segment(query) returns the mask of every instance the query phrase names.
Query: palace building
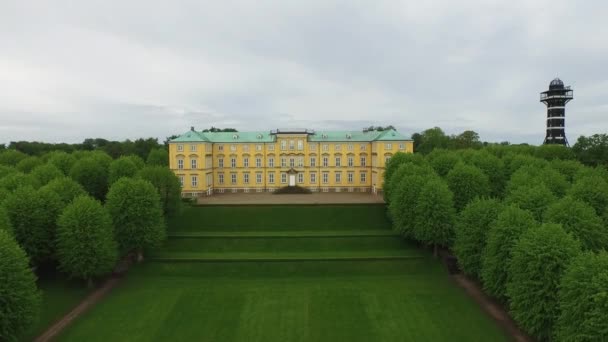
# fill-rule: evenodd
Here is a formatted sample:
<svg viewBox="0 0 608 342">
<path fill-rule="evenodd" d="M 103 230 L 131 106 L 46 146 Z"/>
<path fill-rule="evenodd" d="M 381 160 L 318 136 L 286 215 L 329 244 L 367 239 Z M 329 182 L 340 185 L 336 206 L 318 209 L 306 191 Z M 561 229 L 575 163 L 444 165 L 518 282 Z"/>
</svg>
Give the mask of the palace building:
<svg viewBox="0 0 608 342">
<path fill-rule="evenodd" d="M 377 131 L 331 131 L 317 132 L 307 129 L 282 129 L 260 132 L 198 132 L 193 127 L 189 131 L 170 141 L 169 146 L 170 167 L 180 179 L 184 196 L 196 196 L 227 192 L 271 192 L 281 187 L 297 185 L 314 191 L 327 192 L 376 192 L 382 190 L 383 174 L 386 162 L 397 152 L 413 153 L 413 141 L 395 130 Z"/>
</svg>

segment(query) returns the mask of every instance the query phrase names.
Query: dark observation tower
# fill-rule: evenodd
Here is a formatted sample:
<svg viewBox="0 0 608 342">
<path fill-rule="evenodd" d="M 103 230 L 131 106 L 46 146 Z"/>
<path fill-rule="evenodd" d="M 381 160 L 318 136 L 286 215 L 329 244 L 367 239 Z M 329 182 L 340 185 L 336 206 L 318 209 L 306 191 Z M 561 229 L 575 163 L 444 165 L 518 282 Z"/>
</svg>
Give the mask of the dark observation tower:
<svg viewBox="0 0 608 342">
<path fill-rule="evenodd" d="M 549 90 L 545 91 L 540 94 L 540 102 L 544 103 L 547 107 L 547 119 L 546 136 L 543 143 L 546 144 L 557 144 L 569 146 L 565 133 L 565 106 L 569 101 L 573 99 L 573 90 L 571 90 L 570 86 L 564 86 L 564 83 L 558 78 L 556 78 L 550 82 Z"/>
</svg>

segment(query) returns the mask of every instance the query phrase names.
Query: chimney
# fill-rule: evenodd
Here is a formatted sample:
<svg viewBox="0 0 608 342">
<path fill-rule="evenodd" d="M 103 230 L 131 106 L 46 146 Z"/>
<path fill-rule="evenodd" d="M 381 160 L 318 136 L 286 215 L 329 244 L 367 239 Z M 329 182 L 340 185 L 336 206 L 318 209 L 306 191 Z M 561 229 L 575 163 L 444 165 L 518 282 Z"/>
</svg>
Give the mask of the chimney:
<svg viewBox="0 0 608 342">
<path fill-rule="evenodd" d="M 192 131 L 196 131 L 195 130 L 194 126 L 191 126 L 190 130 Z"/>
</svg>

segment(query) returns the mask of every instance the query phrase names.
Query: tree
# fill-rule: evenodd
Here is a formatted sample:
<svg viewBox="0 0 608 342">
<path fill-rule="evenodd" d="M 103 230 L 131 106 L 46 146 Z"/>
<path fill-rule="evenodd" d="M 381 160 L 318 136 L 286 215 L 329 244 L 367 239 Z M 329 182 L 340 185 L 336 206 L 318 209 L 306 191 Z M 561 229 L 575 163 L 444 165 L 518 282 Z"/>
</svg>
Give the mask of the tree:
<svg viewBox="0 0 608 342">
<path fill-rule="evenodd" d="M 581 252 L 579 243 L 558 224 L 546 224 L 532 228 L 523 233 L 513 249 L 513 256 L 509 266 L 510 279 L 507 285 L 507 289 L 512 317 L 529 333 L 540 340 L 548 340 L 552 337 L 554 325 L 559 313 L 559 305 L 557 294 L 561 277 L 571 260 Z"/>
<path fill-rule="evenodd" d="M 76 161 L 76 157 L 72 154 L 67 153 L 62 151 L 55 151 L 48 154 L 47 161 L 61 170 L 64 175 L 68 175 L 72 167 Z"/>
<path fill-rule="evenodd" d="M 535 219 L 541 222 L 545 211 L 549 205 L 556 201 L 557 199 L 553 193 L 543 184 L 539 184 L 526 187 L 519 187 L 512 191 L 510 193 L 505 199 L 505 204 L 513 204 L 518 206 L 523 209 L 528 210 L 533 214 Z"/>
<path fill-rule="evenodd" d="M 478 168 L 471 165 L 467 165 L 463 163 L 459 163 L 449 172 L 446 178 L 449 188 L 453 192 L 455 207 L 458 211 L 462 210 L 470 201 L 477 197 L 490 196 L 490 189 L 489 178 Z"/>
<path fill-rule="evenodd" d="M 58 219 L 57 238 L 57 254 L 60 270 L 75 278 L 86 280 L 90 288 L 94 278 L 107 274 L 113 269 L 118 257 L 117 243 L 114 239 L 112 221 L 108 213 L 99 201 L 87 196 L 80 196 L 68 205 Z"/>
<path fill-rule="evenodd" d="M 454 152 L 442 149 L 435 149 L 427 155 L 426 159 L 429 160 L 429 163 L 433 168 L 438 175 L 442 177 L 446 177 L 449 171 L 451 171 L 459 161 L 461 161 L 460 157 Z"/>
<path fill-rule="evenodd" d="M 21 187 L 28 186 L 35 188 L 40 188 L 40 182 L 30 174 L 25 174 L 21 172 L 15 172 L 10 174 L 9 174 L 4 177 L 0 179 L 0 188 L 3 188 L 9 191 L 13 191 Z"/>
<path fill-rule="evenodd" d="M 550 162 L 550 166 L 555 170 L 559 172 L 566 177 L 566 179 L 569 183 L 573 183 L 575 176 L 584 166 L 579 162 L 575 160 L 568 160 L 554 159 Z"/>
<path fill-rule="evenodd" d="M 48 184 L 41 188 L 41 190 L 49 191 L 53 192 L 58 195 L 63 204 L 64 207 L 71 202 L 74 198 L 88 194 L 83 187 L 78 183 L 68 177 L 63 177 L 61 178 L 57 178 L 49 182 Z"/>
<path fill-rule="evenodd" d="M 159 196 L 156 189 L 150 182 L 140 179 L 121 178 L 110 187 L 106 201 L 106 207 L 112 219 L 115 230 L 115 235 L 122 253 L 137 252 L 140 260 L 143 256 L 143 250 L 158 246 L 165 236 L 165 228 Z"/>
<path fill-rule="evenodd" d="M 509 275 L 505 266 L 510 264 L 513 248 L 519 239 L 522 233 L 533 227 L 539 226 L 537 222 L 530 211 L 521 209 L 516 206 L 506 206 L 500 213 L 487 234 L 486 245 L 482 253 L 481 261 L 481 270 L 480 274 L 484 289 L 487 293 L 504 302 L 507 300 L 506 287 Z"/>
<path fill-rule="evenodd" d="M 108 184 L 112 184 L 122 177 L 134 177 L 140 168 L 143 167 L 143 162 L 140 157 L 134 156 L 123 156 L 111 162 L 109 169 Z"/>
<path fill-rule="evenodd" d="M 9 233 L 0 229 L 0 304 L 0 340 L 5 341 L 18 341 L 22 335 L 36 320 L 39 314 L 41 298 L 36 286 L 36 279 L 28 264 L 28 259 L 25 253 L 19 246 Z"/>
<path fill-rule="evenodd" d="M 30 156 L 25 158 L 18 162 L 16 166 L 15 166 L 17 170 L 22 172 L 27 173 L 31 172 L 34 168 L 43 164 L 39 157 Z"/>
<path fill-rule="evenodd" d="M 12 229 L 8 215 L 4 207 L 0 206 L 0 231 L 6 231 L 12 234 Z M 2 197 L 0 197 L 0 205 L 2 202 Z"/>
<path fill-rule="evenodd" d="M 180 212 L 181 204 L 181 185 L 176 175 L 168 168 L 161 166 L 146 166 L 137 173 L 137 177 L 138 177 L 151 183 L 156 189 L 160 197 L 161 205 L 165 216 L 172 216 Z"/>
<path fill-rule="evenodd" d="M 18 172 L 15 168 L 10 166 L 0 165 L 0 179 L 4 177 L 9 174 Z"/>
<path fill-rule="evenodd" d="M 491 196 L 501 198 L 503 195 L 506 179 L 505 173 L 506 173 L 504 164 L 502 160 L 486 151 L 475 151 L 469 156 L 468 163 L 477 167 L 488 177 L 491 191 L 490 192 Z"/>
<path fill-rule="evenodd" d="M 7 149 L 1 152 L 0 153 L 0 165 L 11 166 L 15 166 L 23 159 L 29 157 L 25 154 L 19 151 L 12 149 Z"/>
<path fill-rule="evenodd" d="M 523 166 L 513 173 L 507 187 L 507 194 L 520 187 L 528 187 L 539 184 L 544 184 L 556 197 L 562 197 L 570 186 L 565 176 L 553 169 L 547 167 L 539 169 L 533 166 Z"/>
<path fill-rule="evenodd" d="M 572 197 L 564 197 L 548 207 L 544 215 L 545 222 L 560 223 L 565 230 L 581 241 L 583 248 L 596 251 L 603 249 L 608 249 L 608 227 L 605 227 L 601 219 L 596 213 L 594 209 L 583 201 L 573 199 Z"/>
<path fill-rule="evenodd" d="M 420 141 L 418 145 L 419 146 L 415 146 L 415 151 L 424 154 L 428 154 L 433 150 L 437 148 L 441 148 L 446 149 L 449 143 L 449 138 L 439 127 L 435 127 L 426 130 L 416 136 Z"/>
<path fill-rule="evenodd" d="M 451 140 L 450 144 L 452 148 L 457 149 L 469 149 L 480 148 L 482 147 L 482 143 L 480 140 L 479 134 L 477 132 L 470 130 L 466 130 L 458 135 L 454 136 L 449 140 Z"/>
<path fill-rule="evenodd" d="M 33 177 L 38 180 L 41 185 L 45 185 L 52 180 L 58 178 L 63 177 L 64 175 L 61 170 L 60 170 L 52 164 L 44 164 L 39 166 L 38 166 L 33 169 L 30 174 Z"/>
<path fill-rule="evenodd" d="M 531 166 L 538 169 L 543 168 L 549 165 L 549 162 L 545 160 L 533 157 L 533 156 L 525 154 L 520 154 L 508 153 L 503 157 L 503 161 L 505 164 L 506 177 L 510 178 L 512 174 L 520 168 L 524 166 Z"/>
<path fill-rule="evenodd" d="M 431 178 L 437 177 L 429 166 L 422 166 L 406 163 L 401 165 L 391 177 L 391 182 L 394 188 L 391 194 L 392 199 L 389 202 L 389 213 L 393 222 L 393 228 L 407 238 L 412 237 L 415 224 L 415 204 L 417 203 L 422 186 Z"/>
<path fill-rule="evenodd" d="M 31 187 L 21 187 L 16 190 L 6 198 L 3 204 L 7 211 L 11 225 L 13 229 L 13 235 L 26 252 L 34 265 L 40 265 L 53 259 L 54 255 L 54 243 L 56 228 L 56 221 L 62 206 L 60 199 L 56 194 L 49 191 L 39 190 L 35 190 Z"/>
<path fill-rule="evenodd" d="M 407 163 L 417 164 L 419 165 L 425 163 L 424 158 L 417 154 L 409 154 L 398 152 L 390 158 L 388 162 L 385 167 L 383 187 L 383 195 L 386 202 L 389 203 L 391 198 L 391 183 L 393 174 L 402 164 Z"/>
<path fill-rule="evenodd" d="M 155 165 L 167 167 L 169 166 L 169 155 L 167 150 L 163 148 L 158 148 L 156 149 L 152 149 L 148 155 L 146 163 L 149 165 Z"/>
<path fill-rule="evenodd" d="M 547 160 L 573 160 L 577 158 L 571 148 L 562 145 L 552 144 L 546 144 L 537 147 L 535 153 L 534 152 L 535 157 L 540 158 Z"/>
<path fill-rule="evenodd" d="M 584 136 L 580 136 L 577 140 L 572 149 L 578 160 L 585 164 L 594 166 L 599 165 L 604 165 L 608 164 L 608 134 L 595 134 L 588 137 Z"/>
<path fill-rule="evenodd" d="M 85 157 L 85 158 L 78 160 L 74 165 L 70 171 L 70 177 L 82 185 L 88 193 L 97 199 L 103 200 L 108 189 L 108 168 L 104 165 L 104 161 L 94 157 Z"/>
<path fill-rule="evenodd" d="M 604 251 L 597 254 L 590 252 L 583 253 L 575 258 L 566 269 L 559 288 L 559 302 L 560 314 L 556 326 L 556 337 L 558 341 L 608 341 L 608 293 L 608 253 Z"/>
<path fill-rule="evenodd" d="M 497 218 L 502 209 L 502 205 L 497 199 L 480 199 L 478 198 L 469 203 L 460 213 L 456 221 L 455 230 L 455 236 L 453 249 L 461 269 L 466 274 L 478 278 L 481 271 L 481 256 L 486 244 L 486 237 L 490 229 L 491 225 Z"/>
<path fill-rule="evenodd" d="M 608 206 L 608 182 L 598 176 L 591 176 L 579 179 L 573 184 L 568 194 L 574 198 L 585 202 L 594 208 L 598 215 L 602 215 Z"/>
<path fill-rule="evenodd" d="M 421 189 L 418 199 L 415 204 L 415 215 L 416 219 L 414 231 L 414 237 L 419 241 L 425 244 L 434 246 L 434 255 L 437 256 L 438 246 L 451 246 L 454 234 L 453 228 L 455 216 L 453 195 L 444 181 L 440 179 L 434 178 L 427 181 Z"/>
</svg>

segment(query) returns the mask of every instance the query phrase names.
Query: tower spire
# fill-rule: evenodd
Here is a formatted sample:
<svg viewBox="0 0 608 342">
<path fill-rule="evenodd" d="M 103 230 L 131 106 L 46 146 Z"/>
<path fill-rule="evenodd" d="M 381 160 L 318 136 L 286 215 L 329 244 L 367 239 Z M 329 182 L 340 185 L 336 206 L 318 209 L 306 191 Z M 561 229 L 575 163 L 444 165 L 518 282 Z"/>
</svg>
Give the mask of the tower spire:
<svg viewBox="0 0 608 342">
<path fill-rule="evenodd" d="M 559 78 L 555 78 L 549 85 L 549 90 L 545 91 L 540 94 L 540 102 L 544 103 L 547 107 L 546 135 L 543 144 L 559 144 L 567 146 L 569 145 L 565 132 L 565 106 L 569 101 L 573 99 L 573 90 L 568 86 L 564 86 L 564 84 Z"/>
</svg>

